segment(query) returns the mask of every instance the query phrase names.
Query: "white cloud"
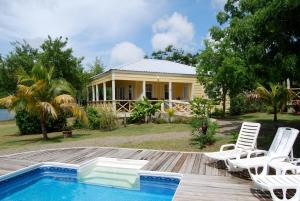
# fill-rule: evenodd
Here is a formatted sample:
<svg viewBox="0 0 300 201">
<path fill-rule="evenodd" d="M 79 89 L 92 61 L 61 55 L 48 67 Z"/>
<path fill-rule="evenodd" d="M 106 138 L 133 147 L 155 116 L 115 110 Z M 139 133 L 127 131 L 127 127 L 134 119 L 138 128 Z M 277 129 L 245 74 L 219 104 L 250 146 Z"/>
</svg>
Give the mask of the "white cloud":
<svg viewBox="0 0 300 201">
<path fill-rule="evenodd" d="M 226 4 L 227 0 L 211 0 L 211 4 L 214 9 L 221 10 L 223 9 L 225 4 Z"/>
<path fill-rule="evenodd" d="M 157 4 L 155 1 L 141 0 L 131 0 L 129 1 L 115 0 L 26 0 L 0 0 L 0 44 L 7 43 L 11 41 L 26 39 L 30 43 L 38 46 L 40 39 L 45 39 L 49 34 L 53 37 L 63 36 L 69 38 L 69 42 L 72 42 L 72 47 L 77 55 L 88 56 L 82 53 L 93 52 L 100 47 L 103 49 L 110 49 L 110 45 L 121 40 L 127 40 L 128 37 L 138 33 L 142 27 L 152 23 L 155 18 L 162 10 L 164 3 Z"/>
<path fill-rule="evenodd" d="M 145 54 L 143 50 L 135 45 L 135 44 L 126 41 L 118 44 L 113 47 L 111 53 L 110 57 L 110 61 L 111 65 L 116 65 L 134 62 L 139 60 L 143 58 Z"/>
<path fill-rule="evenodd" d="M 186 50 L 189 50 L 192 46 L 195 33 L 194 28 L 192 23 L 188 21 L 187 17 L 182 15 L 182 14 L 175 12 L 172 16 L 161 19 L 154 23 L 152 27 L 153 31 L 152 44 L 153 49 L 156 50 L 161 50 L 168 46 L 168 45 L 172 45 L 178 48 L 182 48 Z"/>
</svg>

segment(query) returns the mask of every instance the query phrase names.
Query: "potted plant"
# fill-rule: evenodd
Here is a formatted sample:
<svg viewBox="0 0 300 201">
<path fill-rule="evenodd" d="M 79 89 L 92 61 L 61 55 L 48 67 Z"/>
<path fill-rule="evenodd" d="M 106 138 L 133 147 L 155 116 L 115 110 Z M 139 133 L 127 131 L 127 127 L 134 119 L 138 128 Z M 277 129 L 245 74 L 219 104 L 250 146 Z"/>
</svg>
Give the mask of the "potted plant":
<svg viewBox="0 0 300 201">
<path fill-rule="evenodd" d="M 63 129 L 62 133 L 63 133 L 64 138 L 68 138 L 72 137 L 72 127 L 68 126 L 65 126 Z"/>
</svg>

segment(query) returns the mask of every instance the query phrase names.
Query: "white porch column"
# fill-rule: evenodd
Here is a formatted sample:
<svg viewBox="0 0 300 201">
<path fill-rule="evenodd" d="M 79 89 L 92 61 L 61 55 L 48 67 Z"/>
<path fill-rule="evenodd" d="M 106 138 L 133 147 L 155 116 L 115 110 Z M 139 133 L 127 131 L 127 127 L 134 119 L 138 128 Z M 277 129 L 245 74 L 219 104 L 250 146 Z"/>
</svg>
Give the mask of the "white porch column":
<svg viewBox="0 0 300 201">
<path fill-rule="evenodd" d="M 147 81 L 143 80 L 142 85 L 142 98 L 145 98 L 146 96 L 146 82 Z"/>
<path fill-rule="evenodd" d="M 99 101 L 99 94 L 98 83 L 96 86 L 96 101 Z"/>
<path fill-rule="evenodd" d="M 172 108 L 172 82 L 169 82 L 168 91 L 169 89 L 169 107 Z"/>
<path fill-rule="evenodd" d="M 95 99 L 95 87 L 96 86 L 92 85 L 92 100 L 94 103 Z"/>
<path fill-rule="evenodd" d="M 112 106 L 114 111 L 116 111 L 116 107 L 115 94 L 115 80 L 113 77 L 112 82 Z"/>
<path fill-rule="evenodd" d="M 106 101 L 106 82 L 103 82 L 103 100 Z"/>
</svg>

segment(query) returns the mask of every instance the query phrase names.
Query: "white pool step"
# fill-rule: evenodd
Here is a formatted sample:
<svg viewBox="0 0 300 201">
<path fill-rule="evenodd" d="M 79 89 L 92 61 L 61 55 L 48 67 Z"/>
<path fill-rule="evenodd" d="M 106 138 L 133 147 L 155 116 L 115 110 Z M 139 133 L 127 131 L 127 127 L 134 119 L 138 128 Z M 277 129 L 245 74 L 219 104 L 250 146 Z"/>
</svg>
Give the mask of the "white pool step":
<svg viewBox="0 0 300 201">
<path fill-rule="evenodd" d="M 79 181 L 86 183 L 104 185 L 118 187 L 122 188 L 137 189 L 139 188 L 139 171 L 149 162 L 145 160 L 134 160 L 126 159 L 108 158 L 100 157 L 93 160 L 87 162 L 81 165 L 78 170 L 78 177 Z"/>
</svg>

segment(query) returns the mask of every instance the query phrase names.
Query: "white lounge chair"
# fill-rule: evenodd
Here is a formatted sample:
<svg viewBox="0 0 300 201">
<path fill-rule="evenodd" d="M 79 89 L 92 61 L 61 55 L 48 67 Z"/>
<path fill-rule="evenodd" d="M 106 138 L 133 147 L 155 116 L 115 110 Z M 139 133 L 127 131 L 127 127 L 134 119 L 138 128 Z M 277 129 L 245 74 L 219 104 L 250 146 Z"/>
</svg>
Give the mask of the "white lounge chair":
<svg viewBox="0 0 300 201">
<path fill-rule="evenodd" d="M 209 157 L 214 159 L 219 160 L 233 159 L 239 156 L 245 156 L 247 155 L 247 151 L 251 151 L 255 149 L 256 147 L 256 142 L 257 138 L 261 125 L 260 123 L 245 122 L 244 121 L 240 130 L 238 138 L 236 144 L 228 144 L 222 145 L 219 152 L 213 152 L 205 153 L 205 155 Z M 227 148 L 233 148 L 231 149 L 227 150 L 229 149 Z"/>
<path fill-rule="evenodd" d="M 281 171 L 282 169 L 286 170 L 278 175 L 268 175 L 267 171 L 264 169 L 266 169 L 268 165 L 265 166 L 261 174 L 253 173 L 249 170 L 250 175 L 257 188 L 264 190 L 268 190 L 271 194 L 273 201 L 299 201 L 300 199 L 300 176 L 299 174 L 300 170 L 300 166 L 295 165 L 293 162 L 280 162 L 282 166 L 280 167 Z M 292 190 L 296 191 L 294 195 L 287 196 L 288 192 L 288 190 Z M 289 171 L 296 174 L 289 175 L 286 175 L 287 171 Z M 281 195 L 279 198 L 275 191 L 280 191 Z M 276 171 L 277 173 L 280 171 Z"/>
<path fill-rule="evenodd" d="M 230 159 L 226 160 L 226 165 L 228 166 L 228 170 L 233 172 L 237 171 L 241 171 L 244 169 L 254 168 L 257 171 L 259 167 L 263 167 L 271 161 L 275 166 L 277 161 L 284 161 L 292 152 L 292 148 L 295 141 L 299 132 L 297 129 L 284 127 L 279 127 L 268 152 L 263 150 L 257 150 L 248 152 L 247 157 L 243 158 L 238 157 L 235 159 Z"/>
</svg>

